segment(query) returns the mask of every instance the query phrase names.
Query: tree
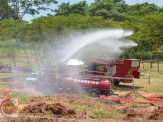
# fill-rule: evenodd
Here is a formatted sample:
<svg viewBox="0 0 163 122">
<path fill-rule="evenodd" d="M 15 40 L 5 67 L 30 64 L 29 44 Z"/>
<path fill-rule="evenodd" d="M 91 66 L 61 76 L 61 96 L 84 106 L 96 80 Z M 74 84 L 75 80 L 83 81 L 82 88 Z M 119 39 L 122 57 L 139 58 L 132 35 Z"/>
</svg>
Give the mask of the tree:
<svg viewBox="0 0 163 122">
<path fill-rule="evenodd" d="M 63 4 L 59 5 L 59 8 L 54 10 L 53 11 L 57 14 L 54 14 L 58 16 L 59 15 L 69 16 L 71 14 L 77 14 L 86 15 L 87 14 L 87 10 L 88 6 L 86 2 L 87 1 L 81 1 L 83 2 L 78 2 L 80 3 L 70 5 L 70 3 L 61 3 Z"/>
<path fill-rule="evenodd" d="M 127 12 L 125 14 L 125 20 L 127 20 L 131 22 L 137 22 L 143 17 L 151 13 L 152 12 L 160 10 L 159 9 L 159 7 L 154 4 L 150 4 L 146 2 L 145 3 L 132 5 L 128 6 Z"/>
<path fill-rule="evenodd" d="M 123 15 L 125 11 L 126 13 L 128 5 L 124 3 L 126 2 L 123 0 L 96 0 L 94 3 L 93 2 L 89 8 L 89 15 L 92 16 L 102 16 L 106 19 L 111 19 L 117 21 L 123 21 Z"/>
<path fill-rule="evenodd" d="M 5 19 L 11 19 L 15 18 L 15 13 L 13 9 L 11 8 L 6 0 L 1 0 L 0 3 L 0 20 Z"/>
<path fill-rule="evenodd" d="M 20 35 L 23 35 L 23 38 L 20 40 L 24 40 L 24 42 L 27 42 L 32 44 L 34 48 L 39 46 L 40 47 L 42 46 L 43 48 L 41 49 L 44 53 L 46 57 L 48 64 L 51 64 L 52 59 L 58 60 L 60 56 L 59 53 L 56 53 L 57 49 L 61 47 L 69 40 L 64 39 L 66 34 L 72 35 L 77 32 L 81 33 L 85 30 L 87 30 L 97 28 L 105 28 L 112 27 L 116 26 L 116 23 L 108 20 L 103 20 L 102 17 L 96 17 L 77 15 L 71 15 L 66 17 L 64 16 L 52 16 L 42 17 L 32 20 L 32 23 L 30 24 L 25 25 L 23 29 L 20 31 Z"/>
<path fill-rule="evenodd" d="M 16 54 L 14 48 L 17 44 L 18 39 L 24 35 L 20 35 L 21 28 L 25 25 L 23 24 L 25 24 L 27 23 L 21 20 L 9 20 L 3 19 L 5 20 L 0 21 L 0 36 L 1 46 L 4 42 L 6 45 L 5 51 L 4 53 L 9 57 L 14 60 L 13 61 L 14 66 L 16 66 L 16 62 L 15 57 L 16 59 Z"/>
<path fill-rule="evenodd" d="M 56 12 L 57 17 L 58 15 L 62 15 L 67 16 L 71 14 L 71 7 L 70 3 L 61 3 L 63 4 L 59 5 L 58 9 L 53 10 L 53 12 Z"/>
<path fill-rule="evenodd" d="M 12 15 L 14 12 L 14 16 L 15 15 L 13 19 L 21 19 L 25 16 L 23 15 L 29 14 L 33 16 L 33 15 L 38 14 L 39 14 L 39 11 L 42 10 L 47 10 L 50 8 L 46 7 L 52 4 L 56 4 L 58 2 L 55 0 L 1 0 L 1 4 L 2 2 L 1 6 L 5 6 L 1 9 L 3 9 L 3 14 L 6 15 Z"/>
<path fill-rule="evenodd" d="M 154 4 L 150 4 L 146 2 L 145 3 L 132 5 L 128 7 L 128 12 L 127 12 L 129 15 L 142 16 L 146 15 L 152 12 L 160 10 L 159 9 L 159 7 Z"/>
<path fill-rule="evenodd" d="M 163 48 L 163 23 L 162 19 L 163 17 L 163 13 L 159 13 L 158 11 L 156 12 L 154 12 L 142 18 L 140 23 L 138 24 L 136 29 L 134 31 L 134 35 L 130 38 L 133 40 L 137 42 L 139 46 L 136 48 L 140 48 L 138 49 L 143 50 L 153 52 L 151 51 L 156 52 L 159 50 L 162 50 Z"/>
<path fill-rule="evenodd" d="M 45 64 L 41 58 L 44 53 L 44 57 L 46 57 L 48 64 L 52 64 L 50 63 L 52 60 L 54 56 L 54 58 L 59 57 L 54 51 L 63 43 L 61 38 L 63 38 L 65 33 L 74 33 L 78 30 L 80 31 L 86 29 L 84 30 L 91 28 L 105 28 L 109 26 L 113 27 L 114 23 L 115 22 L 103 20 L 101 17 L 95 17 L 76 15 L 71 15 L 67 17 L 63 16 L 54 16 L 42 17 L 32 20 L 32 23 L 28 23 L 21 20 L 4 20 L 0 21 L 0 41 L 8 44 L 8 48 L 5 48 L 5 53 L 9 54 L 11 58 L 12 58 L 15 65 L 16 65 L 15 56 L 16 56 L 13 48 L 15 46 L 13 45 L 21 44 L 21 46 L 25 45 L 26 44 L 30 45 L 32 50 L 34 50 L 37 63 L 40 68 L 40 63 Z M 24 52 L 28 62 L 28 57 L 26 54 L 25 49 Z M 30 61 L 28 64 L 29 64 L 30 67 Z"/>
<path fill-rule="evenodd" d="M 161 12 L 163 12 L 163 6 L 158 10 Z"/>
</svg>

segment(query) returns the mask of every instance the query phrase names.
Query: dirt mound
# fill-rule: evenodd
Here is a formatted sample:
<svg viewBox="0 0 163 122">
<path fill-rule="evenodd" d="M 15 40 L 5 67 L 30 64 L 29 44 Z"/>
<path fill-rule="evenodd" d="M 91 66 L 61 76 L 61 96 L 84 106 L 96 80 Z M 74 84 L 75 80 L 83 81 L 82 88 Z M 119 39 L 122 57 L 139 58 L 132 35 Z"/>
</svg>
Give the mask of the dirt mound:
<svg viewBox="0 0 163 122">
<path fill-rule="evenodd" d="M 48 101 L 56 101 L 60 103 L 64 102 L 62 101 L 69 103 L 78 104 L 82 104 L 88 106 L 98 103 L 100 103 L 106 105 L 111 105 L 115 104 L 118 105 L 122 103 L 118 101 L 106 100 L 108 99 L 95 98 L 91 98 L 87 96 L 77 95 L 79 96 L 75 95 L 54 95 L 56 96 L 52 96 L 36 97 L 32 98 L 30 102 L 34 102 L 32 103 L 39 101 L 43 102 Z"/>
<path fill-rule="evenodd" d="M 99 101 L 101 103 L 108 105 L 121 105 L 121 102 L 119 101 L 110 100 L 106 99 L 97 99 L 97 101 Z"/>
<path fill-rule="evenodd" d="M 143 115 L 138 113 L 128 113 L 124 118 L 123 120 L 131 120 L 131 121 L 135 119 L 136 118 L 143 118 Z"/>
<path fill-rule="evenodd" d="M 21 112 L 21 113 L 30 114 L 38 115 L 39 114 L 52 115 L 56 117 L 60 117 L 67 116 L 75 115 L 76 114 L 75 110 L 72 109 L 66 106 L 62 105 L 59 103 L 48 104 L 43 102 L 39 102 L 41 103 L 32 104 L 25 107 Z"/>
<path fill-rule="evenodd" d="M 145 96 L 143 96 L 139 93 L 137 92 L 132 92 L 134 91 L 130 92 L 120 98 L 130 100 L 135 100 L 140 101 L 140 100 L 144 101 L 147 100 L 143 97 Z"/>
<path fill-rule="evenodd" d="M 163 120 L 163 105 L 162 107 L 158 107 L 158 109 L 157 109 L 153 112 L 154 114 L 149 117 L 149 119 L 158 120 Z"/>
</svg>

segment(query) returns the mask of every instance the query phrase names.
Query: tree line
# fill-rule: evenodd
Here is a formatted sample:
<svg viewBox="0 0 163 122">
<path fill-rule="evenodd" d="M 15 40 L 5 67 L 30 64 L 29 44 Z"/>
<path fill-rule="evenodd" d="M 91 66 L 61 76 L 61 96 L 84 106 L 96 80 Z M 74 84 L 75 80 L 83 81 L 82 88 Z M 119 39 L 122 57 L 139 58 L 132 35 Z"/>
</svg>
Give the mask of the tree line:
<svg viewBox="0 0 163 122">
<path fill-rule="evenodd" d="M 33 19 L 30 23 L 23 20 L 24 15 L 29 14 L 33 16 L 39 14 L 40 10 L 49 10 L 49 5 L 57 4 L 56 0 L 8 0 L 0 0 L 0 42 L 9 42 L 9 45 L 17 44 L 22 45 L 26 44 L 30 44 L 33 49 L 37 52 L 38 48 L 41 45 L 43 49 L 47 52 L 49 57 L 53 57 L 49 53 L 54 47 L 59 48 L 59 45 L 61 45 L 65 42 L 59 41 L 63 39 L 65 34 L 72 34 L 72 35 L 76 32 L 81 32 L 81 33 L 85 30 L 99 29 L 120 28 L 128 29 L 133 31 L 135 33 L 128 38 L 134 41 L 139 45 L 128 51 L 127 53 L 131 53 L 143 51 L 151 52 L 155 53 L 163 49 L 163 7 L 159 7 L 154 4 L 150 4 L 146 2 L 141 4 L 130 5 L 126 4 L 124 0 L 96 0 L 91 4 L 89 6 L 85 0 L 75 4 L 65 3 L 60 4 L 57 9 L 51 9 L 52 12 L 46 16 Z"/>
</svg>

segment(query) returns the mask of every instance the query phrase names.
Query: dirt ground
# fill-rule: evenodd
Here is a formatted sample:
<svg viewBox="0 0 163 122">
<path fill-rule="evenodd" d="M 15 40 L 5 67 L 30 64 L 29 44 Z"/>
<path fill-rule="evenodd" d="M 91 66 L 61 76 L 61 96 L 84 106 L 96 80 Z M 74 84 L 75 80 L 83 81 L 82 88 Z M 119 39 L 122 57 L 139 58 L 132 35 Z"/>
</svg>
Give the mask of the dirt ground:
<svg viewBox="0 0 163 122">
<path fill-rule="evenodd" d="M 18 92 L 8 91 L 0 89 L 0 99 L 9 98 L 18 98 L 19 100 L 18 110 L 19 112 L 19 117 L 15 118 L 0 118 L 0 122 L 40 122 L 44 121 L 49 122 L 83 122 L 92 122 L 124 122 L 124 121 L 128 122 L 138 120 L 152 121 L 156 121 L 160 122 L 163 121 L 163 103 L 150 103 L 146 104 L 138 103 L 130 103 L 126 102 L 114 101 L 109 99 L 99 98 L 91 98 L 87 96 L 81 95 L 65 95 L 59 94 L 61 95 L 46 96 L 42 96 L 39 94 L 35 94 L 35 92 L 28 93 L 22 92 L 24 91 Z M 137 92 L 135 93 L 130 91 L 126 91 L 125 93 L 114 96 L 111 96 L 117 98 L 134 101 L 150 101 L 145 98 L 148 97 L 155 97 L 161 99 L 163 99 L 163 94 L 154 94 L 141 92 Z M 102 115 L 107 113 L 97 113 L 101 115 L 99 116 L 101 117 L 91 113 L 96 113 L 93 111 L 99 111 L 97 110 L 103 108 L 102 111 L 110 112 L 114 110 L 119 113 L 123 115 L 120 119 L 116 119 L 119 117 L 112 117 L 116 113 L 114 113 L 108 117 L 108 116 L 109 115 L 105 116 Z M 25 96 L 21 98 L 20 96 L 15 96 L 12 94 L 20 94 Z M 0 82 L 2 86 L 5 82 Z M 34 93 L 34 95 L 31 94 Z"/>
<path fill-rule="evenodd" d="M 51 122 L 55 121 L 56 122 L 64 122 L 89 121 L 105 122 L 120 121 L 120 122 L 127 121 L 132 121 L 136 119 L 137 118 L 139 118 L 143 120 L 156 121 L 163 121 L 163 104 L 159 103 L 160 104 L 150 104 L 128 103 L 116 101 L 109 100 L 101 98 L 93 98 L 77 95 L 56 95 L 54 96 L 34 96 L 28 101 L 20 101 L 18 107 L 19 113 L 19 117 L 17 118 L 5 118 L 1 119 L 1 121 L 18 122 L 29 122 L 33 121 L 36 122 L 40 122 L 44 121 Z M 97 116 L 88 114 L 87 109 L 83 111 L 80 111 L 80 109 L 76 109 L 73 107 L 69 106 L 69 104 L 76 105 L 83 105 L 89 108 L 93 105 L 100 105 L 100 106 L 105 108 L 106 111 L 110 111 L 114 109 L 121 113 L 125 115 L 121 120 L 117 120 L 106 118 L 108 119 L 98 118 Z M 134 93 L 133 92 L 129 92 L 124 95 L 120 96 L 115 96 L 115 97 L 123 99 L 132 100 L 144 101 L 148 101 L 144 96 L 138 92 Z M 8 96 L 10 98 L 12 93 L 7 91 L 1 91 L 0 93 L 0 97 L 2 98 Z M 163 98 L 163 95 L 157 95 L 157 98 Z M 155 96 L 154 94 L 150 94 L 151 97 Z"/>
</svg>

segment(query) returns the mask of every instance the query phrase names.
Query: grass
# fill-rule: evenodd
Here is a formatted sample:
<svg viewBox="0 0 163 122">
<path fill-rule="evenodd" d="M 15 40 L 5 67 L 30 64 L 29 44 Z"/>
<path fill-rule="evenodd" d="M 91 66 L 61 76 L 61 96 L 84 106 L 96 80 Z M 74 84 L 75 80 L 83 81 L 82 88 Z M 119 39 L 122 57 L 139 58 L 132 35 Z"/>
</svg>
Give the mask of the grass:
<svg viewBox="0 0 163 122">
<path fill-rule="evenodd" d="M 53 100 L 52 99 L 45 101 L 49 104 L 58 103 L 61 101 L 57 100 Z"/>
<path fill-rule="evenodd" d="M 86 105 L 82 104 L 69 103 L 67 103 L 68 105 L 69 106 L 73 108 L 78 111 L 83 112 L 85 111 L 85 108 L 87 108 Z"/>
<path fill-rule="evenodd" d="M 163 91 L 162 87 L 159 86 L 163 86 L 163 81 L 151 80 L 150 83 L 150 85 L 146 79 L 146 81 L 142 80 L 138 80 L 140 81 L 135 81 L 135 84 L 138 86 L 143 86 L 139 89 L 138 90 L 152 93 L 163 93 Z"/>
<path fill-rule="evenodd" d="M 144 78 L 148 79 L 148 78 L 150 74 L 150 78 L 153 79 L 162 80 L 163 82 L 163 63 L 161 62 L 159 66 L 159 74 L 158 72 L 157 63 L 153 63 L 153 65 L 151 66 L 153 66 L 151 70 L 150 67 L 149 63 L 143 63 L 143 64 L 141 63 L 140 71 L 141 73 L 141 78 L 143 79 Z M 144 68 L 143 66 L 144 65 Z"/>
<path fill-rule="evenodd" d="M 18 99 L 19 102 L 27 102 L 31 100 L 31 98 L 29 97 L 23 96 L 25 95 L 21 95 L 18 93 L 13 93 L 12 96 L 13 97 L 17 99 Z"/>
<path fill-rule="evenodd" d="M 117 109 L 106 110 L 106 108 L 99 103 L 90 105 L 80 104 L 72 103 L 68 103 L 68 107 L 69 106 L 76 110 L 81 112 L 85 112 L 86 114 L 90 116 L 94 116 L 99 119 L 109 119 L 120 120 L 126 115 L 124 114 L 123 114 L 116 110 Z"/>
<path fill-rule="evenodd" d="M 145 80 L 145 79 L 142 80 L 141 78 L 140 80 L 136 80 L 134 81 L 135 83 L 135 87 L 136 91 L 142 91 L 150 93 L 163 93 L 163 91 L 162 87 L 159 86 L 163 86 L 163 81 L 159 80 L 160 81 L 155 80 L 151 80 L 149 85 L 148 79 Z M 114 86 L 113 90 L 121 92 L 122 91 L 132 91 L 133 89 L 133 83 L 125 83 L 127 84 L 123 83 L 119 83 L 121 84 L 118 86 Z"/>
<path fill-rule="evenodd" d="M 96 116 L 97 118 L 102 119 L 108 119 L 121 120 L 125 115 L 116 110 L 117 109 L 106 110 L 106 108 L 99 105 L 95 105 L 91 108 L 90 112 L 91 114 Z"/>
<path fill-rule="evenodd" d="M 155 63 L 153 64 L 153 68 L 151 69 L 149 69 L 149 63 L 143 63 L 144 67 L 144 69 L 141 62 L 140 72 L 141 74 L 140 79 L 136 79 L 134 80 L 135 86 L 136 91 L 141 91 L 151 93 L 163 93 L 163 91 L 162 87 L 159 86 L 163 86 L 163 63 L 160 64 L 160 73 L 157 72 L 157 64 Z M 128 91 L 132 91 L 133 89 L 133 83 L 120 83 L 120 85 L 118 86 L 114 86 L 113 90 L 115 90 L 117 92 Z"/>
<path fill-rule="evenodd" d="M 90 100 L 92 98 L 86 95 L 82 95 L 81 93 L 80 98 L 87 100 Z"/>
<path fill-rule="evenodd" d="M 119 112 L 115 109 L 109 110 L 111 111 L 107 111 L 104 109 L 102 109 L 93 113 L 98 117 L 96 118 L 103 119 L 107 119 L 120 120 L 124 118 L 125 114 L 123 114 Z"/>
</svg>

